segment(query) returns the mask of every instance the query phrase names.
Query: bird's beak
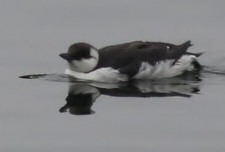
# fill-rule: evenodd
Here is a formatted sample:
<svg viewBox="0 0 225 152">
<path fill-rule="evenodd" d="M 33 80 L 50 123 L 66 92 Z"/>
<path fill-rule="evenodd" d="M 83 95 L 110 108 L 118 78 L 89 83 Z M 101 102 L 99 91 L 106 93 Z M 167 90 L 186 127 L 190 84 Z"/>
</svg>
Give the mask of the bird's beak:
<svg viewBox="0 0 225 152">
<path fill-rule="evenodd" d="M 71 61 L 72 60 L 71 56 L 67 53 L 63 53 L 59 54 L 59 56 L 68 61 Z"/>
</svg>

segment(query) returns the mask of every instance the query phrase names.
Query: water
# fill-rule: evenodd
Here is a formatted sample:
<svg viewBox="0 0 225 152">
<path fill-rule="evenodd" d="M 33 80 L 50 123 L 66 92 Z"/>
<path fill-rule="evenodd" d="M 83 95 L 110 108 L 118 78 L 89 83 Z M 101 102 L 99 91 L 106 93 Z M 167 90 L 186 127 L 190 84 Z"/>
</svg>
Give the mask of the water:
<svg viewBox="0 0 225 152">
<path fill-rule="evenodd" d="M 225 104 L 224 100 L 225 80 L 224 74 L 225 68 L 224 37 L 225 33 L 224 6 L 225 1 L 179 1 L 175 0 L 167 1 L 138 1 L 132 0 L 112 1 L 95 0 L 91 1 L 62 1 L 58 0 L 52 1 L 12 1 L 0 0 L 0 18 L 1 22 L 0 29 L 0 70 L 1 74 L 0 101 L 0 145 L 1 151 L 81 151 L 139 151 L 143 152 L 150 151 L 225 151 L 225 129 Z M 200 62 L 207 67 L 200 77 L 201 81 L 194 79 L 174 79 L 156 82 L 138 82 L 129 86 L 122 84 L 118 87 L 101 84 L 87 83 L 80 86 L 80 82 L 69 82 L 62 74 L 67 65 L 58 55 L 66 50 L 69 45 L 75 42 L 83 41 L 88 42 L 97 47 L 126 42 L 134 40 L 164 41 L 178 44 L 190 39 L 194 45 L 189 49 L 194 52 L 206 52 L 200 58 Z M 57 73 L 45 79 L 26 80 L 17 77 L 28 74 L 41 74 Z M 90 96 L 75 96 L 82 90 L 88 92 Z M 75 97 L 85 102 L 84 106 L 78 99 L 75 105 L 69 102 Z M 140 94 L 140 90 L 146 93 Z M 73 94 L 69 94 L 72 89 Z"/>
</svg>

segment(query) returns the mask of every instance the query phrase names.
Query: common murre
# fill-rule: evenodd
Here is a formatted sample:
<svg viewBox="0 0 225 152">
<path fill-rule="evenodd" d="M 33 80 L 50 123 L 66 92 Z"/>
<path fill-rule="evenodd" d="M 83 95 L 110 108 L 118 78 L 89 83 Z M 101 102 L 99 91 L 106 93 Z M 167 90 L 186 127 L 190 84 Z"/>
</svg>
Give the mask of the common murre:
<svg viewBox="0 0 225 152">
<path fill-rule="evenodd" d="M 167 78 L 177 76 L 182 74 L 187 71 L 191 71 L 195 70 L 199 71 L 203 68 L 197 60 L 197 58 L 203 53 L 191 53 L 186 51 L 192 45 L 190 41 L 188 41 L 180 45 L 176 45 L 168 43 L 158 42 L 151 42 L 136 41 L 117 45 L 108 46 L 100 49 L 97 49 L 91 45 L 86 43 L 76 43 L 70 46 L 67 53 L 59 54 L 62 58 L 68 61 L 69 67 L 65 70 L 65 74 L 79 79 L 113 83 L 123 81 L 128 81 L 134 79 L 152 79 Z"/>
</svg>

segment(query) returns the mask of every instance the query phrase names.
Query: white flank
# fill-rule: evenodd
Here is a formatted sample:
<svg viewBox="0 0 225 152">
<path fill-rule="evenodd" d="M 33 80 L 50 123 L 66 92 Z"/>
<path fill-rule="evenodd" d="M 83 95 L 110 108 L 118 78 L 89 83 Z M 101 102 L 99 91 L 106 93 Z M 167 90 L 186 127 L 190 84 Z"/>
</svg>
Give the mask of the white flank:
<svg viewBox="0 0 225 152">
<path fill-rule="evenodd" d="M 176 65 L 172 65 L 174 61 L 175 60 L 167 60 L 156 63 L 153 67 L 150 63 L 144 62 L 142 63 L 138 73 L 134 77 L 134 79 L 152 79 L 163 78 L 167 78 L 176 76 L 180 75 L 184 72 L 193 70 L 193 66 L 192 63 L 195 59 L 196 61 L 196 57 L 192 55 L 184 55 L 174 64 Z"/>
</svg>

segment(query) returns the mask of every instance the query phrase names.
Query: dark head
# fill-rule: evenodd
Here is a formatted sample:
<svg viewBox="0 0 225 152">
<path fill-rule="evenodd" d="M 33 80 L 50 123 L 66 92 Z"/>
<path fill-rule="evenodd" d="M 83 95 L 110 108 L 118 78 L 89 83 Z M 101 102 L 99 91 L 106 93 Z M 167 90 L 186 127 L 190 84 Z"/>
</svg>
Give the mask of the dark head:
<svg viewBox="0 0 225 152">
<path fill-rule="evenodd" d="M 59 56 L 68 61 L 70 70 L 78 72 L 89 72 L 95 68 L 98 62 L 99 55 L 97 49 L 90 45 L 91 44 L 83 43 L 76 43 L 72 45 L 69 48 L 67 53 L 63 53 Z"/>
</svg>

